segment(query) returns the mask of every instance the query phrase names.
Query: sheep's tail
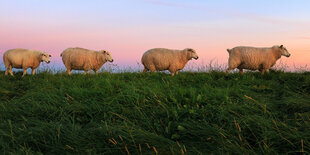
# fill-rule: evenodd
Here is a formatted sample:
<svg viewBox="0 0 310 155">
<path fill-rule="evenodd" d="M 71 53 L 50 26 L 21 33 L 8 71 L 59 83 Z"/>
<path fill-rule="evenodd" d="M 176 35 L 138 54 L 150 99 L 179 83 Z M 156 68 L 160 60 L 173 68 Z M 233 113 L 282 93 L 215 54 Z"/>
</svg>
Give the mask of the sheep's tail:
<svg viewBox="0 0 310 155">
<path fill-rule="evenodd" d="M 227 52 L 230 53 L 231 53 L 231 49 L 227 49 Z"/>
</svg>

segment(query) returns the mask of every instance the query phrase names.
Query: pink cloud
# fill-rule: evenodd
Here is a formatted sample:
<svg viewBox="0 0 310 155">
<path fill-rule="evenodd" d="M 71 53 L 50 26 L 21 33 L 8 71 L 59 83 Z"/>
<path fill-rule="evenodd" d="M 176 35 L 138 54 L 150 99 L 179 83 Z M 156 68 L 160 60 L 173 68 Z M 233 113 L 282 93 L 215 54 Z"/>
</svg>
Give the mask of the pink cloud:
<svg viewBox="0 0 310 155">
<path fill-rule="evenodd" d="M 298 39 L 310 40 L 310 37 L 306 36 L 302 36 L 304 37 L 298 37 Z"/>
</svg>

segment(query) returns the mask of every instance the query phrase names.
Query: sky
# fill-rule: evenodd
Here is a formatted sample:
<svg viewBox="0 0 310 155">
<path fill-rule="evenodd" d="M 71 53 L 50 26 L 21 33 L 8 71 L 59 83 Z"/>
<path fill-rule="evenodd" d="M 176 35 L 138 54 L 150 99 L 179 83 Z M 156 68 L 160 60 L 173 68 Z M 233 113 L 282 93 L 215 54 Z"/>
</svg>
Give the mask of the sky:
<svg viewBox="0 0 310 155">
<path fill-rule="evenodd" d="M 68 47 L 80 47 L 95 50 L 100 50 L 104 49 L 110 51 L 114 59 L 114 64 L 122 67 L 135 66 L 139 63 L 144 52 L 152 48 L 166 48 L 177 49 L 192 48 L 196 50 L 200 58 L 196 61 L 192 60 L 190 65 L 199 66 L 208 65 L 211 61 L 220 64 L 227 65 L 228 55 L 226 49 L 238 46 L 270 47 L 274 45 L 284 45 L 292 55 L 288 58 L 282 56 L 281 61 L 291 67 L 303 67 L 310 64 L 310 0 L 304 0 L 200 0 L 83 0 L 0 0 L 0 63 L 3 69 L 2 55 L 7 49 L 20 48 L 42 50 L 52 55 L 52 65 L 64 68 L 59 54 Z"/>
</svg>

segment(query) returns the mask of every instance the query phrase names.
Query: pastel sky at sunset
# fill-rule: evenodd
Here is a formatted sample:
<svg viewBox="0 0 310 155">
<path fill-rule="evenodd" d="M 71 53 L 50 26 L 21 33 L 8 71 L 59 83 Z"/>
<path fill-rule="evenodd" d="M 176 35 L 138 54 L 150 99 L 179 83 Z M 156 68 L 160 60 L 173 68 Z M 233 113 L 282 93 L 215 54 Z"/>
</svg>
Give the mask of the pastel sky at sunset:
<svg viewBox="0 0 310 155">
<path fill-rule="evenodd" d="M 291 58 L 281 57 L 283 62 L 291 66 L 301 66 L 310 65 L 310 0 L 184 0 L 0 0 L 0 64 L 3 69 L 2 55 L 6 50 L 14 48 L 26 48 L 46 51 L 52 55 L 53 64 L 64 68 L 59 55 L 65 49 L 69 47 L 81 47 L 96 50 L 104 49 L 110 51 L 114 59 L 114 63 L 120 66 L 133 66 L 140 62 L 141 56 L 146 50 L 157 47 L 176 49 L 183 49 L 189 47 L 195 49 L 201 58 L 190 63 L 199 65 L 208 64 L 211 60 L 216 61 L 220 64 L 226 64 L 228 57 L 226 49 L 241 45 L 263 47 L 269 47 L 283 44 L 291 54 Z"/>
</svg>

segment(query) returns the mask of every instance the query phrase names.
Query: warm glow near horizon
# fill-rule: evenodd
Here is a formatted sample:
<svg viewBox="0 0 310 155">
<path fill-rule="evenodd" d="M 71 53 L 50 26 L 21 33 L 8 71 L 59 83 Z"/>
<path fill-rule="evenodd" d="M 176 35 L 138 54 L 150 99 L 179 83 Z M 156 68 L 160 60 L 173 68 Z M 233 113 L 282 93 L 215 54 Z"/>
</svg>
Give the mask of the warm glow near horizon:
<svg viewBox="0 0 310 155">
<path fill-rule="evenodd" d="M 183 0 L 108 0 L 103 1 L 97 0 L 84 1 L 80 0 L 46 0 L 42 1 L 34 0 L 0 0 L 0 64 L 3 64 L 2 55 L 6 50 L 16 48 L 23 48 L 41 50 L 45 51 L 53 55 L 52 60 L 61 66 L 60 52 L 69 47 L 80 47 L 97 50 L 105 49 L 111 52 L 116 64 L 120 66 L 133 66 L 140 61 L 142 55 L 146 50 L 157 47 L 177 49 L 194 48 L 201 58 L 194 64 L 208 64 L 211 60 L 216 61 L 220 64 L 226 64 L 228 56 L 226 49 L 241 45 L 247 46 L 266 47 L 283 44 L 288 49 L 292 56 L 290 58 L 282 57 L 282 61 L 290 66 L 303 66 L 310 65 L 310 9 L 309 11 L 310 1 L 305 0 L 291 1 L 269 1 L 265 0 L 259 1 L 227 0 L 220 1 L 202 0 L 187 1 Z"/>
</svg>

